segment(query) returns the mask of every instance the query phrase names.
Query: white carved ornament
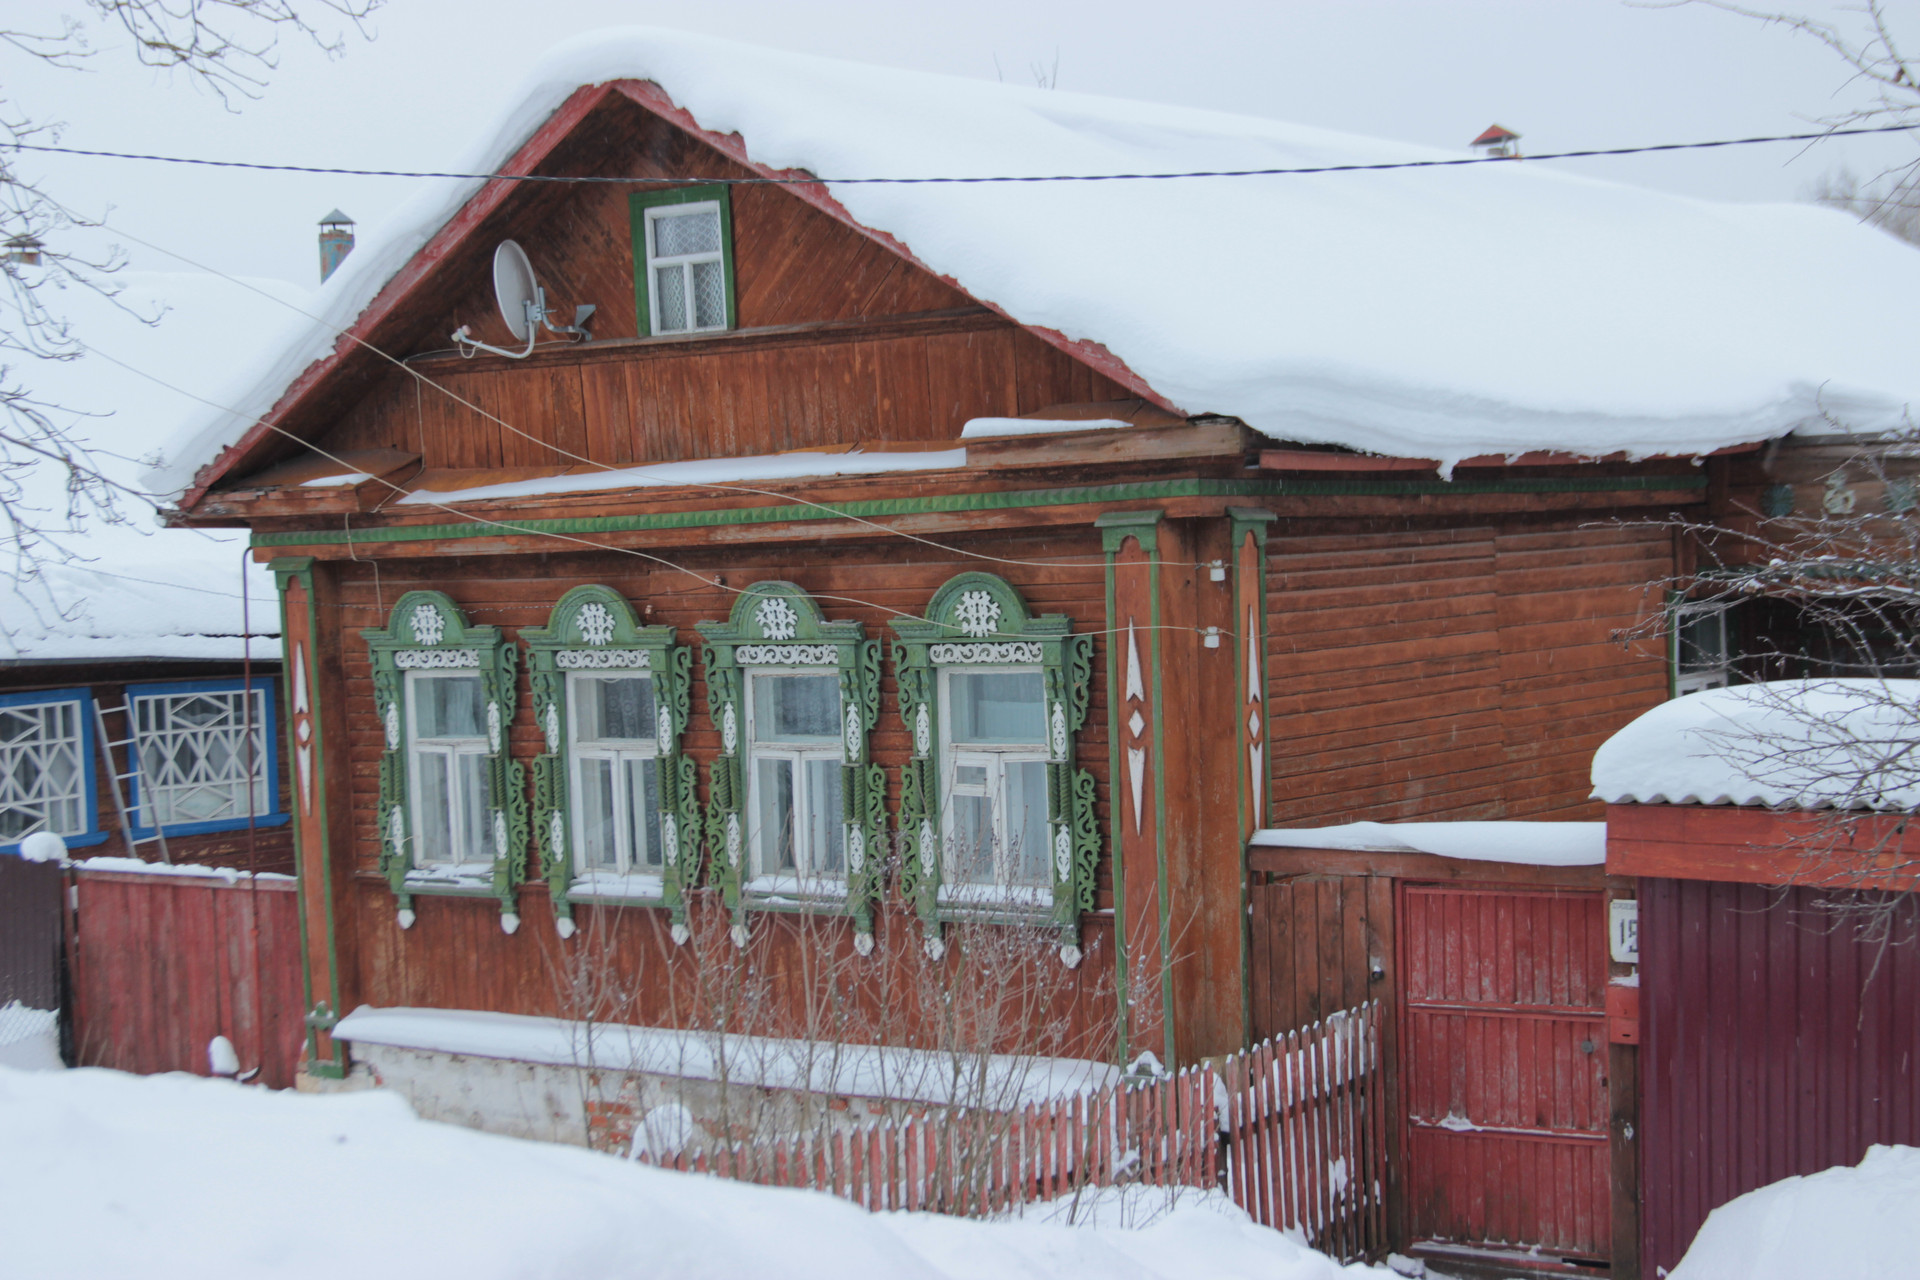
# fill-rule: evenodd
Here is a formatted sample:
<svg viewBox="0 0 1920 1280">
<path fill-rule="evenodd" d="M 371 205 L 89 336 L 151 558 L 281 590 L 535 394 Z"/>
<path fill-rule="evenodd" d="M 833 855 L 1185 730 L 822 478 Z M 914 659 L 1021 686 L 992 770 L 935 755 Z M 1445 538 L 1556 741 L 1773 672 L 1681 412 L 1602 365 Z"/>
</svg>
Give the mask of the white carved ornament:
<svg viewBox="0 0 1920 1280">
<path fill-rule="evenodd" d="M 599 646 L 607 644 L 611 639 L 615 629 L 615 619 L 610 610 L 603 604 L 597 601 L 590 601 L 581 607 L 576 615 L 575 624 L 582 638 L 588 645 Z"/>
<path fill-rule="evenodd" d="M 439 669 L 477 669 L 481 663 L 478 649 L 462 648 L 458 649 L 401 650 L 394 652 L 395 667 L 402 670 Z"/>
<path fill-rule="evenodd" d="M 398 750 L 400 742 L 400 731 L 398 707 L 396 703 L 388 702 L 384 709 L 382 720 L 387 749 L 391 751 Z"/>
<path fill-rule="evenodd" d="M 1053 705 L 1050 721 L 1050 736 L 1053 753 L 1056 759 L 1064 759 L 1068 748 L 1067 725 L 1063 704 L 1057 701 Z"/>
<path fill-rule="evenodd" d="M 764 637 L 770 640 L 780 641 L 791 640 L 797 632 L 798 615 L 791 604 L 785 599 L 778 597 L 767 597 L 757 606 L 755 615 Z"/>
<path fill-rule="evenodd" d="M 546 705 L 542 721 L 544 734 L 548 755 L 558 754 L 560 747 L 560 727 L 557 703 L 551 701 Z"/>
<path fill-rule="evenodd" d="M 671 714 L 664 705 L 657 705 L 656 726 L 656 745 L 658 753 L 663 756 L 671 754 L 674 746 L 674 730 Z"/>
<path fill-rule="evenodd" d="M 847 828 L 846 843 L 849 873 L 856 876 L 863 871 L 865 860 L 865 839 L 863 830 L 857 825 L 849 824 Z"/>
<path fill-rule="evenodd" d="M 862 725 L 857 709 L 850 705 L 847 709 L 844 735 L 846 759 L 851 762 L 858 760 L 862 739 Z"/>
<path fill-rule="evenodd" d="M 737 868 L 740 864 L 742 852 L 742 834 L 739 816 L 735 814 L 727 814 L 725 837 L 727 856 L 730 864 Z"/>
<path fill-rule="evenodd" d="M 1037 642 L 935 643 L 929 647 L 929 660 L 938 665 L 960 664 L 1039 663 L 1043 661 L 1043 647 Z"/>
<path fill-rule="evenodd" d="M 506 819 L 503 810 L 494 810 L 492 823 L 495 846 L 497 855 L 505 855 L 508 845 L 508 835 Z"/>
<path fill-rule="evenodd" d="M 556 810 L 550 814 L 549 825 L 549 851 L 556 859 L 563 856 L 565 831 L 563 818 L 560 812 Z"/>
<path fill-rule="evenodd" d="M 677 861 L 680 855 L 677 822 L 675 817 L 671 812 L 663 816 L 663 841 L 665 860 L 670 863 Z"/>
<path fill-rule="evenodd" d="M 501 749 L 502 721 L 498 700 L 490 700 L 487 704 L 486 718 L 487 722 L 487 733 L 490 751 L 497 752 Z"/>
<path fill-rule="evenodd" d="M 838 662 L 837 646 L 830 644 L 749 644 L 737 646 L 735 653 L 736 661 L 745 666 L 832 665 Z"/>
<path fill-rule="evenodd" d="M 986 590 L 974 589 L 962 593 L 953 611 L 955 624 L 964 635 L 978 639 L 992 634 L 998 626 L 1002 611 L 1000 604 Z"/>
<path fill-rule="evenodd" d="M 1054 839 L 1057 880 L 1063 884 L 1071 880 L 1071 838 L 1068 828 L 1064 825 L 1056 826 Z"/>
<path fill-rule="evenodd" d="M 738 742 L 738 728 L 737 713 L 733 704 L 729 702 L 723 708 L 721 725 L 723 750 L 730 755 L 735 752 Z"/>
<path fill-rule="evenodd" d="M 930 753 L 931 739 L 930 713 L 927 705 L 923 703 L 916 710 L 914 724 L 914 744 L 916 755 L 924 757 Z"/>
<path fill-rule="evenodd" d="M 429 646 L 438 645 L 444 636 L 445 620 L 441 613 L 430 604 L 422 602 L 414 605 L 409 618 L 410 629 L 416 643 Z"/>
<path fill-rule="evenodd" d="M 390 810 L 388 822 L 388 839 L 391 846 L 397 851 L 403 850 L 405 842 L 404 820 L 401 806 L 395 805 Z"/>
<path fill-rule="evenodd" d="M 555 665 L 562 670 L 614 669 L 649 670 L 651 665 L 649 651 L 642 649 L 607 649 L 599 650 L 563 649 L 555 653 Z"/>
</svg>

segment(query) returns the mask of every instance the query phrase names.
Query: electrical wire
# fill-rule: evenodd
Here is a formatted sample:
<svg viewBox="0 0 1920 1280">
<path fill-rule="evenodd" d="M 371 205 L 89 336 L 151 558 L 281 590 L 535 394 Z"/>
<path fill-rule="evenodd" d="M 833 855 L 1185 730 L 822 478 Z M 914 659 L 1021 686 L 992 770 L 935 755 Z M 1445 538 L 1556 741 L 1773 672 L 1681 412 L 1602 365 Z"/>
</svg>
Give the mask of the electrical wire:
<svg viewBox="0 0 1920 1280">
<path fill-rule="evenodd" d="M 730 185 L 952 185 L 1146 181 L 1284 176 L 1457 167 L 1494 163 L 1610 157 L 1790 142 L 1816 141 L 1837 137 L 1904 132 L 1920 129 L 1920 122 L 1903 124 L 1827 129 L 1813 132 L 1570 150 L 1523 156 L 1472 156 L 1390 162 L 1268 168 L 1086 174 L 893 177 L 862 176 L 858 177 L 694 177 L 562 175 L 373 169 L 223 160 L 10 142 L 0 149 L 230 169 L 346 176 L 568 184 Z"/>
</svg>

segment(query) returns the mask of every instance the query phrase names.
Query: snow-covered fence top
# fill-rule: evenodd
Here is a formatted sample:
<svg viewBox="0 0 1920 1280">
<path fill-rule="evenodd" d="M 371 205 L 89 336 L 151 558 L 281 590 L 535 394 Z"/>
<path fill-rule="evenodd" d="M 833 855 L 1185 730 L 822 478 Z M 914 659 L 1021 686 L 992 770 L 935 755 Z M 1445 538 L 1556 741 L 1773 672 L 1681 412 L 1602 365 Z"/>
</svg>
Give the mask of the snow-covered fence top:
<svg viewBox="0 0 1920 1280">
<path fill-rule="evenodd" d="M 1694 693 L 1654 707 L 1609 739 L 1596 754 L 1592 765 L 1593 797 L 1611 803 L 1717 804 L 1905 810 L 1920 808 L 1920 680 L 1832 678 L 1747 685 Z"/>
<path fill-rule="evenodd" d="M 1322 827 L 1256 830 L 1249 842 L 1256 846 L 1401 853 L 1418 852 L 1459 859 L 1545 866 L 1602 865 L 1605 861 L 1605 824 L 1596 822 L 1462 821 L 1393 823 L 1359 822 Z"/>
</svg>

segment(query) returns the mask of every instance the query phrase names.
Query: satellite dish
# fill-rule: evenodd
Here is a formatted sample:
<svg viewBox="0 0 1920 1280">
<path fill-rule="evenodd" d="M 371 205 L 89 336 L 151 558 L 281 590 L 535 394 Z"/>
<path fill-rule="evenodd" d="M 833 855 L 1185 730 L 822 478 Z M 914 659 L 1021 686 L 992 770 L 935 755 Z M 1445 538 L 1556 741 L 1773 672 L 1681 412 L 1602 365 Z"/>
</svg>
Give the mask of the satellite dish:
<svg viewBox="0 0 1920 1280">
<path fill-rule="evenodd" d="M 527 341 L 532 335 L 536 317 L 532 308 L 539 302 L 539 290 L 530 261 L 516 241 L 507 239 L 497 247 L 493 262 L 493 277 L 496 300 L 502 316 L 514 338 L 519 341 Z"/>
<path fill-rule="evenodd" d="M 473 339 L 468 326 L 461 326 L 452 336 L 457 349 L 464 358 L 482 351 L 521 360 L 534 353 L 539 327 L 578 342 L 591 339 L 586 323 L 597 308 L 590 304 L 576 305 L 573 325 L 562 326 L 554 324 L 544 295 L 525 252 L 514 240 L 504 240 L 496 249 L 493 264 L 494 290 L 499 311 L 514 339 L 526 345 L 516 352 Z"/>
</svg>

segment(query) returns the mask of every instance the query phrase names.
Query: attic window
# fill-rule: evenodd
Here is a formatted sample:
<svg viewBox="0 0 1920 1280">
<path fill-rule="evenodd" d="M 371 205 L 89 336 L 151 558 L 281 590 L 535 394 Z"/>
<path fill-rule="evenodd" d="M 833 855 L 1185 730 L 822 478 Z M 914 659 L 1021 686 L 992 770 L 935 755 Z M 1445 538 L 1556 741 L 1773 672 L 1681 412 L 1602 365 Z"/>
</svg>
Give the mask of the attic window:
<svg viewBox="0 0 1920 1280">
<path fill-rule="evenodd" d="M 639 329 L 643 334 L 659 336 L 726 330 L 734 325 L 731 250 L 730 206 L 724 187 L 709 186 L 670 191 L 637 193 L 631 197 Z"/>
</svg>

